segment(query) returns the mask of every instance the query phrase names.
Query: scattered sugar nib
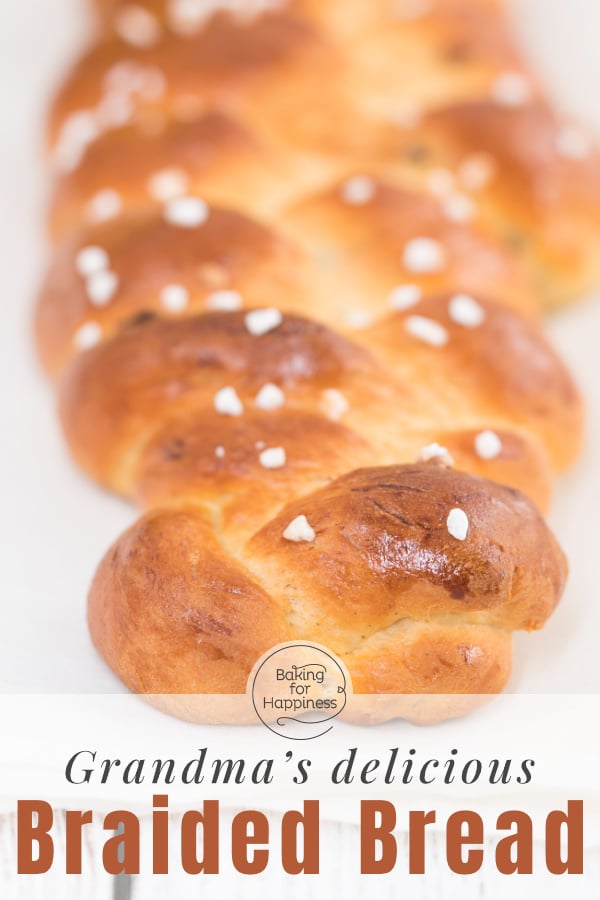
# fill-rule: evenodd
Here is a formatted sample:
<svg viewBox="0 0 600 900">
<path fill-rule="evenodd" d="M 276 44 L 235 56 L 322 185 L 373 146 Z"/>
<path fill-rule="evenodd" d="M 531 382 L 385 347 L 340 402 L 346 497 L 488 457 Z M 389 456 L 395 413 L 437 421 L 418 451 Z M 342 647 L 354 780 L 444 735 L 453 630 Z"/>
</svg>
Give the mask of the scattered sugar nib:
<svg viewBox="0 0 600 900">
<path fill-rule="evenodd" d="M 406 244 L 403 254 L 403 265 L 409 271 L 418 274 L 429 274 L 438 272 L 443 269 L 446 262 L 446 252 L 440 243 L 433 239 L 425 237 L 419 237 L 411 240 Z"/>
<path fill-rule="evenodd" d="M 452 321 L 461 326 L 468 328 L 476 328 L 484 323 L 486 316 L 485 310 L 478 302 L 468 295 L 464 294 L 458 294 L 451 299 L 449 305 L 449 316 Z"/>
<path fill-rule="evenodd" d="M 211 293 L 206 299 L 206 307 L 213 311 L 237 311 L 242 307 L 243 303 L 242 297 L 238 292 L 231 290 L 221 290 Z"/>
<path fill-rule="evenodd" d="M 322 397 L 321 406 L 326 416 L 333 421 L 338 421 L 349 411 L 350 407 L 348 400 L 342 392 L 337 389 L 331 388 L 323 391 Z"/>
<path fill-rule="evenodd" d="M 96 110 L 96 115 L 99 125 L 99 134 L 108 129 L 123 127 L 133 118 L 134 112 L 134 107 L 130 95 L 125 93 L 119 93 L 111 91 L 105 95 Z"/>
<path fill-rule="evenodd" d="M 184 36 L 196 33 L 216 11 L 226 10 L 243 24 L 247 24 L 261 14 L 270 10 L 279 10 L 286 0 L 171 0 L 167 5 L 167 15 L 169 24 L 173 31 Z"/>
<path fill-rule="evenodd" d="M 454 459 L 447 449 L 443 446 L 437 443 L 433 443 L 424 447 L 420 452 L 416 461 L 421 462 L 438 461 L 448 467 L 452 467 L 454 464 Z"/>
<path fill-rule="evenodd" d="M 156 200 L 163 203 L 167 203 L 186 194 L 189 189 L 189 179 L 184 170 L 175 167 L 159 170 L 150 177 L 147 183 L 147 188 L 150 195 Z"/>
<path fill-rule="evenodd" d="M 193 197 L 181 197 L 172 200 L 167 203 L 165 207 L 164 214 L 166 221 L 173 226 L 184 228 L 197 228 L 206 222 L 209 212 L 207 204 L 201 199 Z"/>
<path fill-rule="evenodd" d="M 434 347 L 444 347 L 448 342 L 449 338 L 448 331 L 439 323 L 427 317 L 413 315 L 408 317 L 405 322 L 405 329 L 414 338 Z"/>
<path fill-rule="evenodd" d="M 116 32 L 123 41 L 135 47 L 142 48 L 148 48 L 157 44 L 161 38 L 161 28 L 158 20 L 149 12 L 140 6 L 133 4 L 126 4 L 116 14 L 114 20 L 114 27 Z"/>
<path fill-rule="evenodd" d="M 285 402 L 285 396 L 282 390 L 276 385 L 272 383 L 266 383 L 259 391 L 255 399 L 255 406 L 264 410 L 274 410 L 282 407 Z"/>
<path fill-rule="evenodd" d="M 119 280 L 117 275 L 108 269 L 92 273 L 87 279 L 86 284 L 86 292 L 91 303 L 96 306 L 105 306 L 111 301 L 118 289 L 119 285 Z"/>
<path fill-rule="evenodd" d="M 121 195 L 114 189 L 107 188 L 98 192 L 91 198 L 86 207 L 86 218 L 92 224 L 98 224 L 109 221 L 117 217 L 121 213 L 123 206 Z"/>
<path fill-rule="evenodd" d="M 224 458 L 226 453 L 225 448 L 220 445 L 215 448 L 215 456 L 220 459 Z"/>
<path fill-rule="evenodd" d="M 370 310 L 359 308 L 347 310 L 345 316 L 347 326 L 353 330 L 362 330 L 368 328 L 373 324 L 374 318 Z"/>
<path fill-rule="evenodd" d="M 160 295 L 161 304 L 167 311 L 176 313 L 182 311 L 187 307 L 189 300 L 189 292 L 183 285 L 177 284 L 170 284 L 163 288 Z"/>
<path fill-rule="evenodd" d="M 417 304 L 422 299 L 422 290 L 418 285 L 410 284 L 398 286 L 391 291 L 388 300 L 389 306 L 398 311 L 402 311 L 410 308 Z"/>
<path fill-rule="evenodd" d="M 300 543 L 301 542 L 313 542 L 316 536 L 315 532 L 309 523 L 305 515 L 298 515 L 287 527 L 283 533 L 283 538 L 288 541 Z"/>
<path fill-rule="evenodd" d="M 90 111 L 80 111 L 68 117 L 60 133 L 54 157 L 54 161 L 59 170 L 65 172 L 74 171 L 80 164 L 86 149 L 99 135 L 100 129 L 94 113 Z"/>
<path fill-rule="evenodd" d="M 474 218 L 476 211 L 476 207 L 474 202 L 467 194 L 455 193 L 445 198 L 442 207 L 445 217 L 450 221 L 459 224 L 463 224 L 469 222 Z"/>
<path fill-rule="evenodd" d="M 342 186 L 341 191 L 341 195 L 344 201 L 351 205 L 365 205 L 373 199 L 375 192 L 375 185 L 372 179 L 367 176 L 356 175 L 347 180 Z"/>
<path fill-rule="evenodd" d="M 460 648 L 463 655 L 465 661 L 467 665 L 471 665 L 477 660 L 482 658 L 484 654 L 482 649 L 480 647 L 467 645 Z"/>
<path fill-rule="evenodd" d="M 281 447 L 265 448 L 259 455 L 259 459 L 261 466 L 267 469 L 275 469 L 282 468 L 286 463 L 286 454 L 284 448 Z"/>
<path fill-rule="evenodd" d="M 283 317 L 280 311 L 274 308 L 266 308 L 252 311 L 246 314 L 245 319 L 246 328 L 253 336 L 261 336 L 275 329 L 281 325 L 283 321 Z"/>
<path fill-rule="evenodd" d="M 477 435 L 475 439 L 475 450 L 477 455 L 482 459 L 489 460 L 497 458 L 502 453 L 502 443 L 500 438 L 497 433 L 491 430 L 485 430 Z"/>
<path fill-rule="evenodd" d="M 532 98 L 533 94 L 532 85 L 525 75 L 516 71 L 508 71 L 499 75 L 492 85 L 492 97 L 499 105 L 511 108 L 516 108 L 527 104 Z"/>
<path fill-rule="evenodd" d="M 165 74 L 159 66 L 142 64 L 131 59 L 122 59 L 107 70 L 104 80 L 105 98 L 110 106 L 115 100 L 119 106 L 121 100 L 128 101 L 130 95 L 137 94 L 143 99 L 150 102 L 158 100 L 165 92 L 167 85 Z M 120 124 L 124 124 L 122 116 L 119 116 Z"/>
<path fill-rule="evenodd" d="M 244 408 L 242 403 L 237 393 L 233 387 L 227 386 L 218 391 L 214 398 L 214 407 L 217 412 L 222 415 L 235 416 L 239 416 L 243 414 Z"/>
<path fill-rule="evenodd" d="M 457 540 L 461 541 L 465 541 L 467 537 L 469 529 L 469 520 L 466 513 L 461 508 L 453 508 L 450 512 L 447 518 L 447 530 L 450 535 Z"/>
<path fill-rule="evenodd" d="M 484 153 L 478 153 L 467 156 L 461 163 L 458 170 L 459 179 L 463 187 L 467 190 L 473 192 L 478 192 L 483 190 L 489 186 L 494 179 L 497 173 L 498 165 L 495 159 L 491 155 Z"/>
<path fill-rule="evenodd" d="M 98 323 L 92 322 L 87 322 L 78 329 L 74 336 L 74 345 L 81 350 L 86 350 L 91 348 L 99 343 L 102 337 L 102 331 Z"/>
<path fill-rule="evenodd" d="M 108 253 L 102 248 L 98 246 L 87 246 L 80 250 L 76 258 L 76 270 L 85 278 L 109 268 L 110 262 Z"/>
</svg>

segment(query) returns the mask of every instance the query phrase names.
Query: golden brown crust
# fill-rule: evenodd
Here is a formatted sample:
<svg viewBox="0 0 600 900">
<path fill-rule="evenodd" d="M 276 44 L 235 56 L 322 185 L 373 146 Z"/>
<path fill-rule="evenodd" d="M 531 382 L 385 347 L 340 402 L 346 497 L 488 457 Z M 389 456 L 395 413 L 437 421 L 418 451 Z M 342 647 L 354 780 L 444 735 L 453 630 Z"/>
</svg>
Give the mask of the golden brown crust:
<svg viewBox="0 0 600 900">
<path fill-rule="evenodd" d="M 212 410 L 194 419 L 187 414 L 171 421 L 144 447 L 135 475 L 137 500 L 143 507 L 151 508 L 181 503 L 187 498 L 218 508 L 221 521 L 228 526 L 236 523 L 245 532 L 278 510 L 284 497 L 301 496 L 328 483 L 331 479 L 357 466 L 371 463 L 375 454 L 372 444 L 344 425 L 324 419 L 321 415 L 298 409 L 287 409 L 278 414 L 249 410 L 243 419 L 220 416 Z M 270 447 L 286 447 L 286 465 L 269 471 L 267 479 L 260 461 L 260 451 Z M 225 448 L 221 457 L 215 452 L 217 447 Z"/>
<path fill-rule="evenodd" d="M 89 321 L 99 324 L 105 339 L 127 325 L 158 314 L 167 325 L 169 312 L 161 298 L 164 289 L 173 284 L 184 287 L 188 295 L 184 312 L 208 312 L 211 299 L 218 290 L 236 291 L 244 305 L 261 306 L 266 295 L 287 298 L 291 308 L 301 306 L 300 293 L 303 287 L 302 256 L 294 246 L 274 234 L 271 229 L 234 211 L 213 209 L 202 229 L 182 228 L 170 225 L 162 215 L 134 216 L 76 233 L 62 244 L 45 279 L 38 303 L 36 329 L 41 359 L 51 374 L 57 374 L 77 351 L 76 336 L 79 329 Z M 90 299 L 87 281 L 76 268 L 78 254 L 87 247 L 98 247 L 107 253 L 118 283 L 110 302 L 99 306 Z M 181 313 L 170 315 L 181 320 Z"/>
<path fill-rule="evenodd" d="M 540 306 L 570 299 L 598 278 L 600 159 L 584 135 L 556 119 L 516 49 L 496 0 L 439 0 L 420 6 L 409 0 L 258 1 L 252 5 L 184 4 L 169 0 L 98 0 L 99 37 L 67 77 L 50 115 L 48 142 L 57 171 L 48 229 L 60 241 L 41 291 L 35 323 L 40 357 L 58 385 L 63 426 L 74 458 L 100 483 L 137 501 L 146 512 L 104 557 L 90 593 L 89 624 L 97 648 L 127 685 L 174 714 L 213 721 L 220 713 L 193 700 L 192 693 L 242 693 L 253 664 L 273 644 L 298 638 L 322 643 L 343 658 L 358 692 L 385 698 L 378 706 L 358 701 L 349 715 L 376 721 L 399 715 L 430 722 L 472 707 L 472 699 L 439 700 L 429 694 L 478 695 L 502 690 L 510 671 L 512 630 L 541 628 L 559 600 L 566 575 L 565 559 L 535 506 L 547 507 L 554 473 L 573 461 L 581 436 L 581 404 L 572 379 L 537 327 Z"/>
<path fill-rule="evenodd" d="M 407 330 L 407 322 L 414 310 L 391 318 L 373 329 L 371 336 L 383 358 L 405 366 L 407 358 L 419 363 L 414 372 L 422 381 L 421 388 L 424 396 L 428 385 L 432 406 L 445 406 L 457 420 L 470 414 L 508 422 L 535 435 L 546 448 L 557 469 L 563 469 L 571 463 L 579 451 L 583 424 L 581 399 L 567 369 L 544 338 L 539 326 L 507 310 L 478 298 L 478 305 L 486 318 L 478 327 L 466 327 L 452 319 L 452 296 L 442 295 L 423 300 L 417 308 L 420 316 L 442 325 L 448 336 L 447 344 L 440 348 L 421 343 L 416 351 L 414 338 Z"/>
<path fill-rule="evenodd" d="M 120 539 L 101 564 L 90 595 L 90 627 L 97 646 L 129 688 L 141 693 L 242 693 L 252 664 L 264 651 L 280 642 L 300 638 L 328 645 L 349 667 L 357 693 L 482 693 L 500 690 L 510 671 L 510 630 L 540 628 L 561 595 L 566 573 L 565 559 L 535 507 L 519 492 L 430 463 L 413 466 L 360 469 L 287 506 L 235 553 L 219 548 L 203 514 L 186 507 L 149 513 Z M 284 540 L 283 532 L 290 520 L 304 514 L 316 532 L 314 542 L 296 543 Z M 457 506 L 469 515 L 469 531 L 465 542 L 450 535 L 446 517 Z M 226 528 L 221 538 L 227 547 L 233 538 Z"/>
<path fill-rule="evenodd" d="M 137 450 L 171 419 L 215 422 L 214 397 L 220 389 L 233 385 L 248 408 L 253 408 L 255 397 L 265 384 L 275 384 L 290 397 L 298 395 L 299 405 L 317 410 L 320 389 L 331 389 L 358 381 L 358 389 L 374 395 L 368 384 L 377 374 L 377 366 L 363 350 L 310 320 L 287 316 L 280 328 L 257 339 L 246 330 L 243 313 L 214 313 L 168 324 L 158 319 L 132 325 L 113 340 L 79 356 L 63 382 L 61 401 L 62 422 L 75 457 L 97 480 L 130 493 Z"/>
<path fill-rule="evenodd" d="M 109 552 L 99 569 L 92 587 L 89 614 L 90 629 L 96 644 L 109 663 L 127 685 L 136 692 L 173 694 L 202 692 L 227 693 L 243 692 L 248 673 L 257 658 L 274 644 L 289 639 L 289 631 L 278 605 L 216 543 L 203 518 L 192 509 L 173 512 L 153 512 L 134 525 Z"/>
<path fill-rule="evenodd" d="M 241 212 L 258 212 L 263 218 L 303 194 L 312 183 L 327 175 L 331 167 L 314 157 L 307 161 L 291 152 L 285 155 L 223 113 L 209 112 L 193 121 L 165 121 L 152 128 L 134 124 L 108 131 L 87 147 L 76 170 L 61 174 L 56 184 L 49 211 L 49 228 L 52 237 L 56 239 L 82 222 L 93 225 L 105 218 L 109 221 L 118 217 L 123 209 L 151 213 L 159 208 L 169 192 L 169 182 L 165 185 L 165 177 L 175 183 L 171 190 L 187 192 L 203 197 L 218 206 L 227 206 Z M 103 201 L 107 192 L 113 203 Z"/>
<path fill-rule="evenodd" d="M 432 443 L 433 439 L 448 450 L 457 469 L 481 476 L 502 484 L 510 485 L 520 490 L 534 500 L 542 512 L 549 508 L 552 477 L 552 467 L 547 455 L 537 441 L 533 440 L 524 433 L 510 432 L 497 428 L 493 433 L 499 438 L 499 451 L 489 458 L 483 458 L 477 450 L 483 431 L 475 429 L 456 430 L 445 432 L 437 432 L 428 443 Z"/>
<path fill-rule="evenodd" d="M 454 179 L 453 191 L 466 191 L 476 204 L 477 216 L 531 271 L 539 290 L 551 305 L 559 304 L 590 289 L 599 282 L 598 255 L 592 248 L 598 243 L 600 225 L 597 211 L 600 205 L 600 152 L 582 129 L 558 117 L 546 103 L 540 100 L 509 108 L 484 99 L 433 110 L 413 128 L 391 132 L 383 158 L 389 163 L 388 176 L 426 187 L 440 167 Z M 481 173 L 481 182 L 477 182 L 477 170 Z"/>
<path fill-rule="evenodd" d="M 391 3 L 387 0 L 321 3 L 316 0 L 264 0 L 250 6 L 242 2 L 211 6 L 198 4 L 197 15 L 181 16 L 177 14 L 183 3 L 146 0 L 141 5 L 152 14 L 157 25 L 157 47 L 176 36 L 192 42 L 219 25 L 224 39 L 219 49 L 226 53 L 235 41 L 235 33 L 261 19 L 259 13 L 310 23 L 332 48 L 342 46 L 350 50 L 350 60 L 344 59 L 346 67 L 351 63 L 349 81 L 353 82 L 354 106 L 363 110 L 394 113 L 399 104 L 398 84 L 402 85 L 401 102 L 409 100 L 435 104 L 487 91 L 497 71 L 521 69 L 522 63 L 498 4 L 490 0 L 438 0 L 419 9 L 412 0 Z M 108 34 L 123 35 L 121 2 L 106 20 Z M 417 66 L 420 78 L 413 77 Z"/>
<path fill-rule="evenodd" d="M 201 427 L 221 433 L 230 428 L 214 410 L 215 394 L 226 387 L 234 388 L 247 413 L 239 418 L 239 436 L 247 423 L 249 447 L 257 394 L 265 384 L 275 384 L 285 394 L 285 406 L 268 414 L 275 424 L 268 429 L 275 446 L 287 446 L 291 460 L 304 426 L 298 419 L 296 434 L 284 424 L 276 441 L 277 422 L 287 423 L 287 410 L 314 416 L 310 429 L 317 444 L 329 433 L 325 391 L 340 391 L 346 405 L 342 422 L 364 440 L 368 435 L 371 454 L 378 462 L 411 461 L 424 445 L 441 439 L 446 432 L 492 428 L 521 432 L 537 450 L 519 452 L 502 472 L 510 483 L 523 484 L 533 460 L 542 459 L 530 488 L 539 499 L 547 494 L 547 457 L 558 470 L 568 464 L 578 450 L 581 432 L 581 402 L 568 374 L 537 328 L 506 310 L 480 300 L 478 304 L 486 319 L 475 329 L 452 322 L 449 313 L 450 295 L 423 300 L 416 309 L 422 318 L 444 329 L 449 341 L 442 347 L 431 346 L 406 330 L 412 313 L 397 313 L 353 343 L 315 322 L 286 315 L 279 327 L 258 338 L 247 331 L 244 313 L 215 313 L 168 322 L 158 318 L 135 322 L 109 341 L 77 357 L 61 383 L 61 412 L 66 435 L 75 458 L 95 479 L 127 494 L 134 488 L 138 456 L 165 428 L 181 441 Z M 473 452 L 464 460 L 468 469 L 479 471 Z M 323 470 L 327 472 L 330 456 L 322 453 Z M 266 481 L 269 473 L 258 471 L 259 481 Z M 355 466 L 365 465 L 362 453 Z M 213 450 L 223 442 L 214 439 Z"/>
<path fill-rule="evenodd" d="M 308 146 L 339 147 L 339 131 L 331 123 L 330 107 L 323 102 L 322 83 L 327 83 L 335 94 L 341 112 L 346 102 L 338 50 L 306 21 L 284 12 L 267 14 L 241 23 L 219 12 L 199 31 L 182 38 L 165 29 L 159 42 L 151 48 L 133 46 L 118 37 L 107 36 L 82 57 L 62 87 L 51 111 L 48 127 L 48 143 L 61 167 L 69 169 L 78 165 L 79 157 L 70 141 L 78 122 L 77 117 L 83 112 L 99 134 L 130 121 L 151 129 L 168 120 L 191 121 L 211 111 L 231 116 L 260 135 L 266 122 L 266 135 L 295 140 Z M 294 108 L 311 109 L 310 116 L 297 117 Z"/>
<path fill-rule="evenodd" d="M 334 308 L 340 328 L 345 326 L 344 306 L 335 302 L 341 290 L 345 306 L 367 307 L 375 318 L 389 311 L 389 297 L 394 287 L 404 284 L 417 285 L 425 295 L 449 289 L 486 296 L 527 315 L 539 314 L 539 297 L 534 291 L 530 280 L 512 254 L 499 246 L 477 222 L 459 223 L 447 216 L 439 199 L 404 189 L 373 177 L 371 181 L 372 194 L 367 204 L 351 205 L 345 199 L 344 184 L 338 184 L 331 190 L 312 196 L 291 208 L 283 220 L 283 230 L 317 260 L 326 260 L 314 277 L 322 293 L 328 293 L 328 308 Z M 439 243 L 444 260 L 431 271 L 420 272 L 405 256 L 410 241 L 424 237 Z"/>
<path fill-rule="evenodd" d="M 535 507 L 515 490 L 429 463 L 410 466 L 355 470 L 319 492 L 287 506 L 250 541 L 253 563 L 288 591 L 304 627 L 312 626 L 311 640 L 319 641 L 319 629 L 340 634 L 339 641 L 321 641 L 335 649 L 359 646 L 373 632 L 388 628 L 406 618 L 426 621 L 450 614 L 508 629 L 540 627 L 551 612 L 564 586 L 566 566 L 561 552 Z M 295 544 L 281 537 L 287 524 L 299 515 L 306 515 L 316 535 L 315 541 Z M 464 511 L 470 520 L 467 540 L 458 540 L 448 532 L 447 517 L 455 507 Z M 545 547 L 543 558 L 532 566 L 537 548 Z M 312 607 L 318 609 L 318 624 L 311 616 Z"/>
<path fill-rule="evenodd" d="M 401 625 L 390 634 L 375 637 L 350 655 L 347 660 L 356 694 L 431 695 L 437 700 L 438 695 L 456 694 L 471 695 L 499 693 L 505 686 L 511 673 L 512 657 L 512 638 L 510 632 L 489 626 L 459 622 L 429 623 L 421 622 L 408 627 Z M 450 702 L 429 720 L 433 721 L 453 715 Z M 398 714 L 391 702 L 384 718 L 391 718 Z M 374 672 L 372 663 L 374 654 L 379 662 Z"/>
<path fill-rule="evenodd" d="M 151 208 L 146 182 L 160 159 L 182 165 L 190 188 L 218 204 L 231 202 L 258 217 L 275 216 L 299 197 L 354 172 L 423 191 L 425 174 L 450 176 L 443 207 L 490 233 L 529 269 L 546 304 L 564 303 L 597 283 L 600 237 L 597 210 L 600 199 L 600 156 L 589 137 L 553 113 L 518 54 L 497 4 L 470 0 L 438 0 L 420 10 L 409 2 L 321 4 L 310 1 L 265 3 L 226 10 L 202 4 L 185 28 L 174 28 L 171 12 L 177 3 L 133 4 L 151 11 L 157 34 L 146 44 L 126 39 L 133 29 L 118 27 L 126 3 L 106 8 L 108 27 L 99 43 L 81 60 L 60 91 L 51 117 L 49 141 L 63 170 L 51 209 L 51 229 L 58 235 L 83 216 L 89 221 L 100 215 L 118 215 L 118 209 Z M 491 156 L 497 175 L 483 191 L 460 179 L 464 161 Z"/>
<path fill-rule="evenodd" d="M 343 183 L 291 210 L 276 228 L 227 208 L 210 207 L 205 221 L 199 228 L 181 228 L 166 222 L 164 211 L 136 212 L 112 222 L 79 229 L 63 241 L 50 266 L 39 295 L 36 329 L 40 357 L 51 374 L 57 374 L 77 351 L 78 330 L 92 321 L 107 339 L 123 325 L 149 313 L 180 317 L 210 310 L 216 291 L 235 291 L 239 304 L 249 308 L 274 304 L 281 310 L 309 315 L 344 332 L 356 331 L 354 316 L 366 313 L 366 323 L 389 315 L 392 291 L 408 282 L 426 295 L 449 289 L 485 296 L 531 317 L 539 311 L 539 300 L 522 268 L 480 228 L 458 224 L 443 218 L 438 200 L 373 182 L 374 195 L 367 206 L 354 207 L 343 199 Z M 79 254 L 89 247 L 100 248 L 107 256 L 109 269 L 117 277 L 115 289 L 108 302 L 97 303 L 77 265 Z M 420 238 L 436 241 L 444 255 L 443 265 L 433 273 L 415 271 L 403 260 L 407 246 Z M 173 314 L 163 303 L 163 291 L 174 283 L 186 291 L 184 307 Z"/>
</svg>

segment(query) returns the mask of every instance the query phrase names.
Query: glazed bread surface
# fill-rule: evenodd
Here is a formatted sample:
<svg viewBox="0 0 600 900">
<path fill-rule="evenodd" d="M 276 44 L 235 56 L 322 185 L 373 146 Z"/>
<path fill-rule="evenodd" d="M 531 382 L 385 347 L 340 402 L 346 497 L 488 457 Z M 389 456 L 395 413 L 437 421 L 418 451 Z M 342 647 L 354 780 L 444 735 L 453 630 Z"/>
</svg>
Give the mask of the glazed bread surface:
<svg viewBox="0 0 600 900">
<path fill-rule="evenodd" d="M 577 457 L 582 425 L 581 402 L 569 374 L 544 337 L 539 320 L 543 307 L 571 301 L 600 280 L 600 155 L 582 129 L 557 115 L 517 51 L 500 4 L 486 0 L 223 2 L 98 0 L 94 41 L 67 77 L 51 109 L 47 141 L 55 175 L 48 222 L 55 247 L 36 311 L 39 357 L 58 387 L 62 425 L 74 459 L 99 484 L 136 501 L 144 515 L 108 551 L 95 576 L 89 599 L 89 623 L 97 649 L 128 687 L 176 714 L 202 720 L 206 713 L 180 695 L 242 694 L 256 659 L 278 643 L 301 639 L 327 646 L 344 661 L 358 695 L 482 695 L 501 691 L 511 673 L 511 632 L 541 628 L 561 597 L 566 577 L 566 559 L 544 521 L 554 477 Z M 451 702 L 410 713 L 398 700 L 381 707 L 380 719 L 402 714 L 423 721 L 456 714 Z"/>
</svg>

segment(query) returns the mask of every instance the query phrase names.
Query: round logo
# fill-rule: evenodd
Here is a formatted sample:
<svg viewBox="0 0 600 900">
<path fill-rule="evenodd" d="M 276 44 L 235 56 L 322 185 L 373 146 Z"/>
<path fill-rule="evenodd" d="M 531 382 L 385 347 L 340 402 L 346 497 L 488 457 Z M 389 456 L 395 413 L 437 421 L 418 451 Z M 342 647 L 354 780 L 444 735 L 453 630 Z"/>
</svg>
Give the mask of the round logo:
<svg viewBox="0 0 600 900">
<path fill-rule="evenodd" d="M 347 701 L 347 694 L 350 678 L 343 665 L 328 649 L 319 645 L 300 642 L 294 642 L 273 647 L 256 664 L 249 678 L 248 687 L 256 713 L 262 722 L 274 733 L 293 740 L 305 740 L 320 737 L 331 730 L 333 721 L 343 710 Z"/>
</svg>

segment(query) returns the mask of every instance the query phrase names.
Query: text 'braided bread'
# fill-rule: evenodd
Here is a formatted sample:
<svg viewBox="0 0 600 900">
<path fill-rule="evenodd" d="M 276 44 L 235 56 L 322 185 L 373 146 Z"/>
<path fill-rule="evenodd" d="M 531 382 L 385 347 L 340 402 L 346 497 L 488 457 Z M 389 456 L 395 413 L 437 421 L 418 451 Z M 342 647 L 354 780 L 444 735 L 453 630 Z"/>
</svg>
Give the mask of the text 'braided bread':
<svg viewBox="0 0 600 900">
<path fill-rule="evenodd" d="M 97 0 L 97 39 L 66 80 L 51 110 L 48 141 L 56 173 L 48 225 L 56 247 L 39 299 L 36 325 L 40 357 L 59 387 L 62 423 L 74 458 L 96 481 L 140 503 L 145 515 L 108 551 L 92 586 L 88 615 L 93 639 L 107 662 L 132 690 L 146 694 L 242 693 L 255 660 L 277 643 L 301 639 L 327 646 L 345 663 L 358 694 L 483 694 L 501 691 L 510 673 L 512 630 L 541 628 L 563 593 L 567 563 L 543 519 L 555 474 L 574 460 L 581 436 L 581 404 L 569 375 L 537 324 L 543 306 L 567 302 L 600 281 L 600 155 L 580 128 L 557 117 L 516 51 L 500 6 L 492 0 L 138 0 Z M 194 718 L 194 704 L 162 696 L 161 706 Z"/>
</svg>

